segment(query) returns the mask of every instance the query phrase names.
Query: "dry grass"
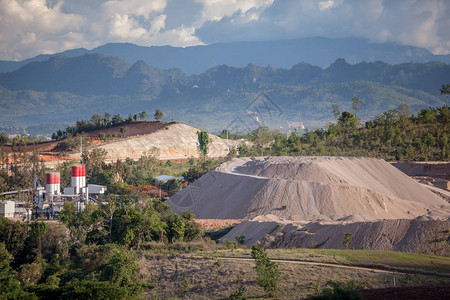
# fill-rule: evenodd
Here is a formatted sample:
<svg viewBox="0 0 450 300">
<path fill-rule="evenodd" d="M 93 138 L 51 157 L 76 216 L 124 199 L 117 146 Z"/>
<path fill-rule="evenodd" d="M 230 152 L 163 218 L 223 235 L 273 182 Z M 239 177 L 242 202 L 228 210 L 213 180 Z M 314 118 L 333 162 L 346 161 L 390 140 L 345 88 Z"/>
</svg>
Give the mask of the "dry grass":
<svg viewBox="0 0 450 300">
<path fill-rule="evenodd" d="M 245 288 L 243 296 L 252 299 L 265 298 L 265 292 L 255 282 L 256 274 L 253 261 L 238 261 L 222 259 L 214 255 L 239 256 L 248 255 L 248 249 L 238 249 L 231 251 L 216 251 L 212 252 L 200 251 L 193 253 L 182 252 L 177 255 L 154 255 L 151 250 L 143 251 L 139 262 L 143 278 L 149 278 L 154 288 L 145 290 L 144 299 L 225 299 L 242 286 Z M 368 288 L 392 287 L 395 279 L 396 286 L 450 284 L 450 278 L 445 278 L 413 274 L 404 274 L 395 272 L 377 273 L 367 270 L 356 270 L 333 267 L 305 265 L 279 262 L 279 268 L 281 277 L 279 299 L 300 299 L 319 292 L 324 288 L 327 281 L 346 281 L 353 280 Z M 291 250 L 277 250 L 276 257 L 291 259 L 293 251 L 302 249 Z M 331 260 L 334 254 L 330 256 L 318 252 L 316 257 L 309 256 L 310 260 L 316 259 L 320 262 Z M 273 256 L 273 253 L 269 252 L 269 256 Z M 283 251 L 287 252 L 284 258 Z"/>
</svg>

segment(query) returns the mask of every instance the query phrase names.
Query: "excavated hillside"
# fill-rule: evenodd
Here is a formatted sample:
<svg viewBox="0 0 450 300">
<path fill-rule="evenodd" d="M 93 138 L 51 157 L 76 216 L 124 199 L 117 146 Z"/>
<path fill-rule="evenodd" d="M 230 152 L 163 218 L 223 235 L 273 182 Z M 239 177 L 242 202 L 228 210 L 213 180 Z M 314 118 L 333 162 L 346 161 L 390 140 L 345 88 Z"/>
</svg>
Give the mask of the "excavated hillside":
<svg viewBox="0 0 450 300">
<path fill-rule="evenodd" d="M 246 245 L 260 243 L 272 247 L 311 247 L 342 248 L 342 239 L 346 232 L 355 234 L 354 247 L 375 249 L 416 251 L 421 237 L 433 231 L 433 220 L 438 219 L 448 220 L 450 216 L 450 204 L 427 188 L 383 160 L 369 158 L 324 157 L 269 157 L 265 158 L 238 158 L 221 165 L 169 199 L 169 203 L 176 213 L 189 208 L 200 219 L 245 219 L 224 237 L 233 241 L 237 235 L 244 235 Z"/>
<path fill-rule="evenodd" d="M 108 153 L 108 160 L 126 159 L 127 157 L 137 159 L 143 155 L 151 153 L 161 160 L 171 160 L 195 158 L 199 157 L 198 148 L 198 141 L 197 132 L 201 130 L 182 123 L 168 123 L 164 126 L 146 134 L 140 134 L 125 138 L 91 146 L 90 148 L 100 148 L 105 149 Z M 238 145 L 244 141 L 224 140 L 214 135 L 210 134 L 210 139 L 208 157 L 223 157 L 227 155 L 230 148 Z"/>
</svg>

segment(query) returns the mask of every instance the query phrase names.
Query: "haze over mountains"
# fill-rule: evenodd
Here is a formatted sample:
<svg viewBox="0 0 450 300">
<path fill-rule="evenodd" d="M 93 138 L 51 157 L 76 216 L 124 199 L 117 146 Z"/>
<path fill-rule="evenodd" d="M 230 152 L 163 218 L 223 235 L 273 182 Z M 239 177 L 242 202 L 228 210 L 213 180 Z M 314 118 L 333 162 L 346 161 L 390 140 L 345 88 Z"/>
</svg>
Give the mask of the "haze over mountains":
<svg viewBox="0 0 450 300">
<path fill-rule="evenodd" d="M 243 67 L 250 63 L 262 66 L 272 65 L 276 67 L 289 68 L 300 62 L 305 62 L 322 67 L 327 67 L 337 59 L 342 58 L 353 64 L 364 61 L 368 62 L 381 61 L 393 64 L 412 62 L 423 62 L 438 61 L 450 63 L 450 55 L 433 55 L 428 49 L 409 46 L 403 46 L 391 43 L 369 43 L 366 39 L 354 38 L 339 38 L 335 39 L 320 37 L 275 41 L 217 43 L 209 45 L 188 47 L 156 46 L 148 47 L 140 46 L 129 43 L 111 43 L 89 50 L 82 48 L 70 50 L 51 55 L 41 55 L 18 62 L 12 61 L 0 61 L 0 72 L 11 72 L 31 62 L 47 60 L 51 57 L 60 55 L 68 57 L 97 53 L 118 57 L 131 64 L 141 59 L 151 66 L 164 69 L 171 68 L 180 68 L 185 74 L 199 74 L 214 66 L 224 64 L 236 67 Z"/>
<path fill-rule="evenodd" d="M 351 97 L 357 97 L 365 101 L 366 107 L 361 109 L 359 116 L 365 120 L 405 102 L 413 109 L 442 105 L 444 98 L 439 96 L 440 84 L 450 82 L 450 65 L 440 62 L 391 64 L 380 62 L 349 64 L 365 59 L 369 61 L 381 59 L 391 62 L 399 62 L 412 60 L 423 61 L 439 58 L 445 61 L 448 56 L 434 56 L 426 50 L 389 44 L 371 44 L 359 39 L 332 39 L 315 38 L 290 41 L 235 43 L 183 48 L 165 47 L 141 47 L 130 44 L 109 44 L 90 51 L 82 49 L 67 51 L 64 56 L 39 56 L 34 60 L 49 59 L 25 64 L 17 70 L 0 74 L 0 126 L 24 127 L 33 125 L 53 123 L 68 123 L 88 118 L 96 112 L 126 115 L 144 110 L 150 112 L 157 108 L 161 108 L 169 120 L 170 118 L 215 132 L 238 124 L 239 130 L 246 131 L 260 125 L 285 128 L 288 122 L 302 122 L 309 127 L 318 127 L 333 119 L 330 106 L 337 103 L 341 110 L 351 110 Z M 8 64 L 13 69 L 25 62 Z M 202 73 L 192 74 L 218 63 Z M 161 69 L 156 67 L 175 67 L 179 68 Z M 228 66 L 222 63 L 227 63 L 243 67 Z M 314 60 L 316 65 L 304 62 Z M 93 52 L 104 52 L 112 56 Z M 4 70 L 7 63 L 0 66 Z"/>
</svg>

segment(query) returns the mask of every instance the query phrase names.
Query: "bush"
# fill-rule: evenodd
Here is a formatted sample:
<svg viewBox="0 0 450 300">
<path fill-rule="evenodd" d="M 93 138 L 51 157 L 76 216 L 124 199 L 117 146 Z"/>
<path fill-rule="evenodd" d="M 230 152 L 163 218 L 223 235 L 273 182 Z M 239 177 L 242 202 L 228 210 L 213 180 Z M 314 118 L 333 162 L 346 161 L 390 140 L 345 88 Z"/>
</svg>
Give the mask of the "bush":
<svg viewBox="0 0 450 300">
<path fill-rule="evenodd" d="M 82 280 L 74 279 L 65 285 L 61 290 L 61 298 L 64 299 L 116 299 L 124 299 L 127 295 L 127 289 L 106 281 L 88 280 Z"/>
<path fill-rule="evenodd" d="M 240 245 L 244 244 L 245 240 L 245 236 L 243 235 L 239 235 L 235 237 L 236 241 L 240 244 L 242 244 Z"/>
<path fill-rule="evenodd" d="M 347 233 L 344 235 L 343 244 L 344 248 L 347 249 L 348 249 L 348 244 L 350 243 L 352 235 L 352 233 Z"/>
<path fill-rule="evenodd" d="M 356 284 L 353 280 L 345 283 L 341 282 L 327 282 L 327 284 L 331 288 L 326 288 L 318 295 L 313 295 L 309 296 L 309 299 L 316 300 L 336 300 L 341 299 L 356 300 L 363 299 L 361 293 L 360 295 L 359 289 L 361 289 L 361 286 Z"/>
</svg>

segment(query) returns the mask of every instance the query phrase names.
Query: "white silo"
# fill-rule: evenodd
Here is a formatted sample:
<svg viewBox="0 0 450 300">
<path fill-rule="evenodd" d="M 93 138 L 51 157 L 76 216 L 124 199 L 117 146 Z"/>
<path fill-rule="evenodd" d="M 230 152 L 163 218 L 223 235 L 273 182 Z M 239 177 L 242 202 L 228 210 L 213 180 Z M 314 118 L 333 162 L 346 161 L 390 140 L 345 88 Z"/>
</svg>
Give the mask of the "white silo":
<svg viewBox="0 0 450 300">
<path fill-rule="evenodd" d="M 60 173 L 56 172 L 51 172 L 53 173 L 47 173 L 46 176 L 46 194 L 49 195 L 59 195 L 60 193 Z"/>
<path fill-rule="evenodd" d="M 80 190 L 86 186 L 86 169 L 84 165 L 74 165 L 73 167 L 72 165 L 71 180 L 71 185 L 74 189 L 75 194 L 79 194 L 83 191 Z"/>
</svg>

